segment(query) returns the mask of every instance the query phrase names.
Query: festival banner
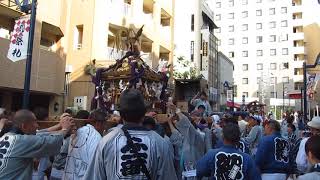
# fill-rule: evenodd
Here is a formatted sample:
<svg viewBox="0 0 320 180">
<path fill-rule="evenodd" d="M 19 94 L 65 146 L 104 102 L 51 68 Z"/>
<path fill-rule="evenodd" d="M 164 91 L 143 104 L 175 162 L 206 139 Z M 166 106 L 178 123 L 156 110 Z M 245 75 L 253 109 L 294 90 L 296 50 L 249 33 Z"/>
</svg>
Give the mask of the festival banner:
<svg viewBox="0 0 320 180">
<path fill-rule="evenodd" d="M 315 92 L 317 85 L 317 84 L 320 79 L 320 74 L 307 74 L 307 94 L 309 97 L 310 98 L 312 97 Z"/>
<path fill-rule="evenodd" d="M 10 44 L 7 56 L 10 60 L 14 62 L 25 59 L 27 58 L 28 40 L 30 28 L 30 16 L 23 16 L 15 21 L 15 24 L 13 32 L 11 33 Z"/>
</svg>

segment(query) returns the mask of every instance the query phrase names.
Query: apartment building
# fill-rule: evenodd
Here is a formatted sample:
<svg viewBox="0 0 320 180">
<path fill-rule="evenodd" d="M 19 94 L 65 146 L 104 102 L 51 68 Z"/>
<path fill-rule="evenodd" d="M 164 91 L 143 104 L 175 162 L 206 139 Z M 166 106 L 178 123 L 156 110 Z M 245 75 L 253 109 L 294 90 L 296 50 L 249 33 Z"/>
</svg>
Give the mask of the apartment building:
<svg viewBox="0 0 320 180">
<path fill-rule="evenodd" d="M 310 38 L 306 39 L 306 34 L 305 30 L 306 22 L 312 17 L 310 9 L 314 10 L 319 5 L 317 1 L 297 0 L 213 0 L 211 6 L 215 13 L 215 21 L 218 27 L 216 34 L 219 40 L 219 49 L 226 54 L 233 62 L 235 66 L 234 76 L 234 80 L 237 87 L 236 102 L 241 102 L 243 94 L 246 98 L 246 101 L 260 100 L 268 105 L 275 106 L 279 106 L 283 105 L 283 100 L 288 98 L 287 94 L 291 92 L 301 90 L 303 78 L 302 69 L 302 63 L 306 60 L 313 59 L 317 48 L 311 48 L 308 46 Z M 297 106 L 300 104 L 286 100 L 284 106 Z"/>
<path fill-rule="evenodd" d="M 175 0 L 175 10 L 174 43 L 175 48 L 174 51 L 174 56 L 177 60 L 177 58 L 183 56 L 187 60 L 191 61 L 195 66 L 208 82 L 208 88 L 210 95 L 210 99 L 216 104 L 215 108 L 217 108 L 219 103 L 218 96 L 218 52 L 217 39 L 214 34 L 214 29 L 218 27 L 216 25 L 213 18 L 214 18 L 212 10 L 208 7 L 207 1 L 203 0 Z"/>
<path fill-rule="evenodd" d="M 65 1 L 61 0 L 50 1 L 42 0 L 38 0 L 38 8 L 36 21 L 34 42 L 33 51 L 32 68 L 30 90 L 31 88 L 30 105 L 30 109 L 40 106 L 49 109 L 50 114 L 59 114 L 63 109 L 64 77 L 65 75 L 65 66 L 66 54 L 61 44 L 65 31 L 65 23 L 63 17 L 65 16 L 63 6 Z M 12 0 L 1 0 L 0 3 L 0 106 L 13 111 L 20 109 L 22 106 L 22 101 L 25 72 L 25 60 L 14 62 L 10 61 L 7 57 L 10 41 L 10 32 L 13 31 L 15 19 L 20 18 L 23 14 Z"/>
<path fill-rule="evenodd" d="M 159 59 L 172 63 L 174 2 L 170 0 L 93 0 L 71 1 L 58 0 L 52 1 L 38 0 L 37 17 L 33 55 L 31 86 L 31 108 L 38 106 L 48 107 L 51 114 L 60 113 L 64 108 L 78 106 L 84 109 L 90 109 L 90 102 L 93 97 L 95 88 L 91 81 L 91 76 L 85 74 L 84 67 L 96 60 L 97 67 L 107 67 L 125 54 L 125 49 L 115 50 L 117 39 L 122 39 L 125 34 L 120 34 L 129 29 L 137 30 L 144 25 L 141 41 L 141 51 L 142 57 L 152 68 L 157 69 Z M 22 93 L 24 77 L 25 60 L 14 63 L 7 59 L 6 55 L 9 47 L 9 34 L 13 30 L 14 20 L 22 15 L 22 12 L 18 11 L 15 3 L 11 0 L 0 0 L 0 33 L 1 37 L 0 46 L 1 55 L 0 64 L 1 71 L 0 88 L 0 106 L 15 110 L 21 108 Z"/>
<path fill-rule="evenodd" d="M 227 103 L 228 101 L 231 102 L 232 100 L 232 94 L 236 87 L 233 87 L 234 83 L 233 76 L 234 65 L 232 61 L 225 55 L 224 55 L 220 50 L 218 54 L 219 72 L 219 88 L 218 92 L 220 101 L 221 111 L 227 107 Z"/>
<path fill-rule="evenodd" d="M 67 19 L 68 23 L 66 35 L 66 42 L 65 46 L 67 50 L 67 66 L 70 70 L 67 79 L 67 91 L 66 106 L 71 107 L 75 106 L 76 102 L 81 102 L 82 109 L 90 109 L 90 102 L 93 97 L 95 88 L 91 81 L 91 77 L 83 73 L 84 66 L 88 64 L 95 59 L 97 65 L 106 67 L 114 62 L 125 54 L 125 48 L 118 51 L 113 47 L 116 47 L 117 38 L 122 38 L 121 32 L 130 28 L 136 31 L 144 24 L 144 27 L 141 42 L 141 50 L 142 58 L 152 67 L 156 69 L 160 59 L 168 61 L 172 64 L 173 34 L 173 15 L 174 1 L 168 0 L 98 0 L 90 1 L 86 0 L 84 1 L 67 1 Z"/>
</svg>

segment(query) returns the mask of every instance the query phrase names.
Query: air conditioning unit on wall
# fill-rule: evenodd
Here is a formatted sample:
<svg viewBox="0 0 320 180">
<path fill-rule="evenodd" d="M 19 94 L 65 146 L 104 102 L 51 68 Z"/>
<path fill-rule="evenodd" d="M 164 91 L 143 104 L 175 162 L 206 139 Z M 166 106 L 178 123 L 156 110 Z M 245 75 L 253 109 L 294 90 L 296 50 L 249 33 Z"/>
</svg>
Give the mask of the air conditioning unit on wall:
<svg viewBox="0 0 320 180">
<path fill-rule="evenodd" d="M 87 110 L 87 96 L 76 96 L 78 97 L 74 97 L 74 107 L 76 107 L 80 110 Z"/>
</svg>

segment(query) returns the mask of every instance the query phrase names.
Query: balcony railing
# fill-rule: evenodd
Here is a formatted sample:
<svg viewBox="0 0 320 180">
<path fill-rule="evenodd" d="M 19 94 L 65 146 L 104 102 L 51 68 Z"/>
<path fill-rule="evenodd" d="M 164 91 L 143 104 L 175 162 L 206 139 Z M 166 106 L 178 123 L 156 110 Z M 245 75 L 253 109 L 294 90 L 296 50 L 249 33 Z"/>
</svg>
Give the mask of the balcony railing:
<svg viewBox="0 0 320 180">
<path fill-rule="evenodd" d="M 303 12 L 302 7 L 301 5 L 295 5 L 297 6 L 292 6 L 292 13 L 298 13 Z"/>
<path fill-rule="evenodd" d="M 296 82 L 302 82 L 303 80 L 303 75 L 294 75 L 293 77 L 293 81 Z"/>
<path fill-rule="evenodd" d="M 305 50 L 304 46 L 300 47 L 293 47 L 293 54 L 305 54 Z"/>
<path fill-rule="evenodd" d="M 295 27 L 299 26 L 303 26 L 303 20 L 301 19 L 293 19 L 292 21 L 292 25 Z"/>
<path fill-rule="evenodd" d="M 295 40 L 304 40 L 304 33 L 302 32 L 296 32 L 298 33 L 293 33 L 292 35 L 292 39 Z"/>
<path fill-rule="evenodd" d="M 8 7 L 15 10 L 19 10 L 19 9 L 15 1 L 16 0 L 0 0 L 0 4 Z"/>
</svg>

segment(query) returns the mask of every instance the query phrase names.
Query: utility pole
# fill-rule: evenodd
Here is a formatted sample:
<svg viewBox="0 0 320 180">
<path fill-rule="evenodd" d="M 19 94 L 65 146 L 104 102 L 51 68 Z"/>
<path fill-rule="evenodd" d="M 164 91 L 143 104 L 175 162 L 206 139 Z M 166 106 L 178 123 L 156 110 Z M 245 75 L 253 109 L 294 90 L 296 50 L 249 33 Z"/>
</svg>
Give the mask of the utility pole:
<svg viewBox="0 0 320 180">
<path fill-rule="evenodd" d="M 303 105 L 304 103 L 303 110 L 304 110 L 303 112 L 303 117 L 305 122 L 307 119 L 307 108 L 308 110 L 307 101 L 307 72 L 306 72 L 308 68 L 314 68 L 318 65 L 320 65 L 320 52 L 317 57 L 314 65 L 307 65 L 306 62 L 303 62 L 303 79 L 304 91 L 303 96 L 304 100 Z"/>
<path fill-rule="evenodd" d="M 284 108 L 285 98 L 284 100 L 285 96 L 284 86 L 284 82 L 282 82 L 283 88 L 283 95 L 282 93 L 283 97 L 282 95 L 283 99 L 283 105 L 282 106 L 283 112 L 285 112 Z"/>
<path fill-rule="evenodd" d="M 303 106 L 303 89 L 301 87 L 301 103 L 300 101 L 301 105 L 301 113 L 305 112 L 304 111 Z"/>
<path fill-rule="evenodd" d="M 27 54 L 26 64 L 25 73 L 24 89 L 23 98 L 23 109 L 27 109 L 29 108 L 30 90 L 30 84 L 32 65 L 32 57 L 33 49 L 34 33 L 35 29 L 36 13 L 37 0 L 32 0 L 31 10 L 31 14 L 30 21 L 31 21 L 30 26 L 29 36 Z M 29 9 L 25 10 L 28 11 L 28 10 Z"/>
</svg>

